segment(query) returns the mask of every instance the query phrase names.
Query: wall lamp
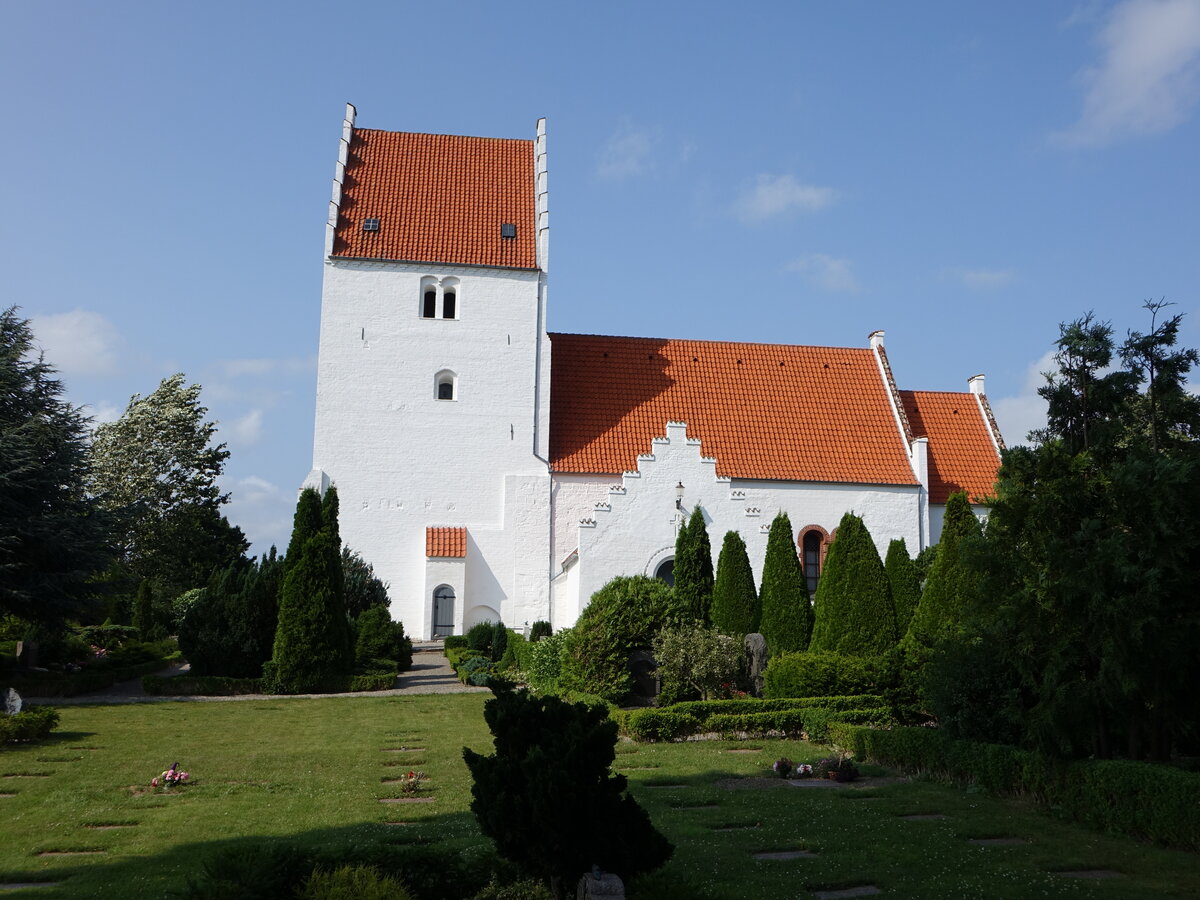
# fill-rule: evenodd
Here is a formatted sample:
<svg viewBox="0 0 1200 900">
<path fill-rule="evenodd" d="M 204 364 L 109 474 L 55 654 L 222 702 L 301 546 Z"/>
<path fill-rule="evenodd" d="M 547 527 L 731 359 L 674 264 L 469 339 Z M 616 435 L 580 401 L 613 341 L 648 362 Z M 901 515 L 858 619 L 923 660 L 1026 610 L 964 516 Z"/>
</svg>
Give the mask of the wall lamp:
<svg viewBox="0 0 1200 900">
<path fill-rule="evenodd" d="M 675 486 L 676 500 L 676 510 L 682 510 L 682 502 L 685 489 L 683 484 L 680 482 Z"/>
</svg>

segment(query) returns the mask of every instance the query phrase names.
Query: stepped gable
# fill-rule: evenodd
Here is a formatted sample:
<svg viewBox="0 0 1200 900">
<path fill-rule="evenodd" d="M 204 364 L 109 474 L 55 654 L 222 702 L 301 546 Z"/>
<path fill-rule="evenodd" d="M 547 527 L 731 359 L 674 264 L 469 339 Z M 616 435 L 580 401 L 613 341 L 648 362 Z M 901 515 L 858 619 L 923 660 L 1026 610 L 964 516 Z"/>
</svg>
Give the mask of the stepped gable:
<svg viewBox="0 0 1200 900">
<path fill-rule="evenodd" d="M 870 349 L 859 349 L 580 335 L 551 333 L 552 351 L 550 461 L 555 472 L 619 474 L 637 468 L 637 455 L 651 452 L 652 439 L 664 434 L 667 421 L 686 422 L 689 437 L 701 439 L 701 454 L 717 459 L 717 474 L 733 478 L 908 485 L 916 482 L 875 355 Z"/>
<path fill-rule="evenodd" d="M 927 437 L 929 441 L 929 494 L 931 503 L 944 504 L 952 493 L 966 491 L 971 502 L 979 502 L 993 492 L 999 463 L 999 455 L 992 441 L 989 427 L 975 394 L 964 392 L 902 391 L 900 397 L 915 437 Z"/>
<path fill-rule="evenodd" d="M 350 142 L 332 256 L 529 269 L 536 269 L 536 201 L 533 141 L 395 132 L 355 128 Z M 503 238 L 500 228 L 505 223 L 516 225 L 516 237 Z M 367 218 L 379 219 L 378 231 L 364 231 L 363 224 Z"/>
</svg>

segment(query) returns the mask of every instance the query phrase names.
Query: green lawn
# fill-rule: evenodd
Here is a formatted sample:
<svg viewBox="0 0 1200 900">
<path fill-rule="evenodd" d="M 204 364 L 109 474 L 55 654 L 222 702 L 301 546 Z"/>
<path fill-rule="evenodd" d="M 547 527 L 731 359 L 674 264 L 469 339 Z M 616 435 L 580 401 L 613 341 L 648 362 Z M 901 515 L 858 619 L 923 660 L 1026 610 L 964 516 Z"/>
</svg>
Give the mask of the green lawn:
<svg viewBox="0 0 1200 900">
<path fill-rule="evenodd" d="M 477 859 L 489 852 L 469 812 L 469 778 L 460 753 L 464 744 L 486 753 L 490 741 L 480 714 L 485 695 L 184 703 L 63 708 L 60 730 L 43 745 L 0 750 L 0 811 L 0 882 L 61 880 L 59 887 L 34 889 L 11 896 L 122 898 L 161 897 L 182 888 L 208 854 L 246 838 L 285 837 L 323 852 L 424 843 Z M 868 789 L 792 788 L 780 782 L 737 780 L 764 775 L 777 756 L 810 761 L 823 754 L 802 742 L 768 741 L 753 743 L 621 744 L 616 762 L 656 824 L 677 846 L 666 868 L 631 887 L 630 896 L 645 898 L 802 898 L 806 890 L 875 884 L 889 897 L 1200 897 L 1200 857 L 1094 834 L 1017 805 L 934 784 L 902 782 Z M 412 768 L 427 773 L 430 803 L 380 804 L 399 792 L 383 780 Z M 172 795 L 147 791 L 150 778 L 176 761 L 192 773 L 196 783 Z M 1119 878 L 1082 882 L 1049 872 L 1064 869 L 1108 869 L 1122 873 Z M 816 856 L 789 860 L 755 860 L 751 853 L 803 849 Z M 978 847 L 969 838 L 1022 837 L 1027 844 Z M 903 814 L 944 814 L 944 819 L 907 821 Z M 102 854 L 38 856 L 45 851 L 98 851 Z M 386 752 L 401 747 L 422 747 L 421 752 Z M 762 748 L 752 753 L 728 752 L 739 747 Z"/>
</svg>

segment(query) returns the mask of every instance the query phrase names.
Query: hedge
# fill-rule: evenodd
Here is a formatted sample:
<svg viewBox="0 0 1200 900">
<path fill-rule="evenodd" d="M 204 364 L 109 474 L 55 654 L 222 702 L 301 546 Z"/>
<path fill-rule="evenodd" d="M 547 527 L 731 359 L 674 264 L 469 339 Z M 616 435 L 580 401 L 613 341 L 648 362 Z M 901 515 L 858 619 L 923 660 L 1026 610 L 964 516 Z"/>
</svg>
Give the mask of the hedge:
<svg viewBox="0 0 1200 900">
<path fill-rule="evenodd" d="M 1061 761 L 1009 746 L 954 740 L 932 728 L 895 728 L 888 730 L 844 724 L 829 727 L 834 741 L 858 758 L 911 771 L 956 784 L 975 784 L 994 794 L 1029 796 L 1058 813 L 1096 829 L 1194 851 L 1200 850 L 1200 775 L 1167 765 L 1115 760 Z"/>
<path fill-rule="evenodd" d="M 812 742 L 825 742 L 829 740 L 831 725 L 835 723 L 876 724 L 885 725 L 893 722 L 889 708 L 877 705 L 882 702 L 877 696 L 835 698 L 837 707 L 810 705 L 830 698 L 772 701 L 717 701 L 680 703 L 668 707 L 636 710 L 614 716 L 622 733 L 638 741 L 668 741 L 706 732 L 729 734 L 805 736 Z"/>
<path fill-rule="evenodd" d="M 447 652 L 453 649 L 458 649 L 467 647 L 467 639 L 465 635 L 450 635 L 443 638 L 443 649 Z"/>
<path fill-rule="evenodd" d="M 128 666 L 106 668 L 94 672 L 86 669 L 76 672 L 61 672 L 13 673 L 5 676 L 5 686 L 11 686 L 24 696 L 33 697 L 69 697 L 104 690 L 119 682 L 135 679 L 161 670 L 169 664 L 169 660 L 157 659 Z"/>
<path fill-rule="evenodd" d="M 11 742 L 23 742 L 44 739 L 59 723 L 59 713 L 51 707 L 35 707 L 13 715 L 0 715 L 0 745 Z"/>
<path fill-rule="evenodd" d="M 237 696 L 263 693 L 263 680 L 255 678 L 244 679 L 221 676 L 197 676 L 183 675 L 164 677 L 149 675 L 142 679 L 143 688 L 146 694 L 158 696 Z M 397 676 L 394 672 L 349 676 L 338 687 L 335 693 L 364 692 L 387 690 L 395 686 Z"/>
</svg>

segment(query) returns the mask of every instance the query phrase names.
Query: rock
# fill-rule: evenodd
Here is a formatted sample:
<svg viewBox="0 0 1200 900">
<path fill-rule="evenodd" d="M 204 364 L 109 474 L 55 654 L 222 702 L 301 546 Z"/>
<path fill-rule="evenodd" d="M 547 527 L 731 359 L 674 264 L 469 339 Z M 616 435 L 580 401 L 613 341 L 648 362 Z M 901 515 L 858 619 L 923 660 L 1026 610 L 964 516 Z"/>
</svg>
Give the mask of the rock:
<svg viewBox="0 0 1200 900">
<path fill-rule="evenodd" d="M 7 715 L 15 715 L 21 712 L 23 703 L 22 698 L 16 690 L 11 687 L 7 689 L 5 700 L 5 711 Z"/>
<path fill-rule="evenodd" d="M 597 868 L 593 868 L 592 872 L 584 875 L 578 883 L 577 900 L 623 900 L 625 895 L 623 882 L 619 876 L 613 873 L 602 872 Z"/>
<path fill-rule="evenodd" d="M 758 697 L 762 697 L 763 689 L 763 673 L 767 665 L 767 644 L 764 636 L 759 633 L 745 635 L 744 644 L 749 664 L 749 674 L 753 687 L 753 694 Z"/>
</svg>

